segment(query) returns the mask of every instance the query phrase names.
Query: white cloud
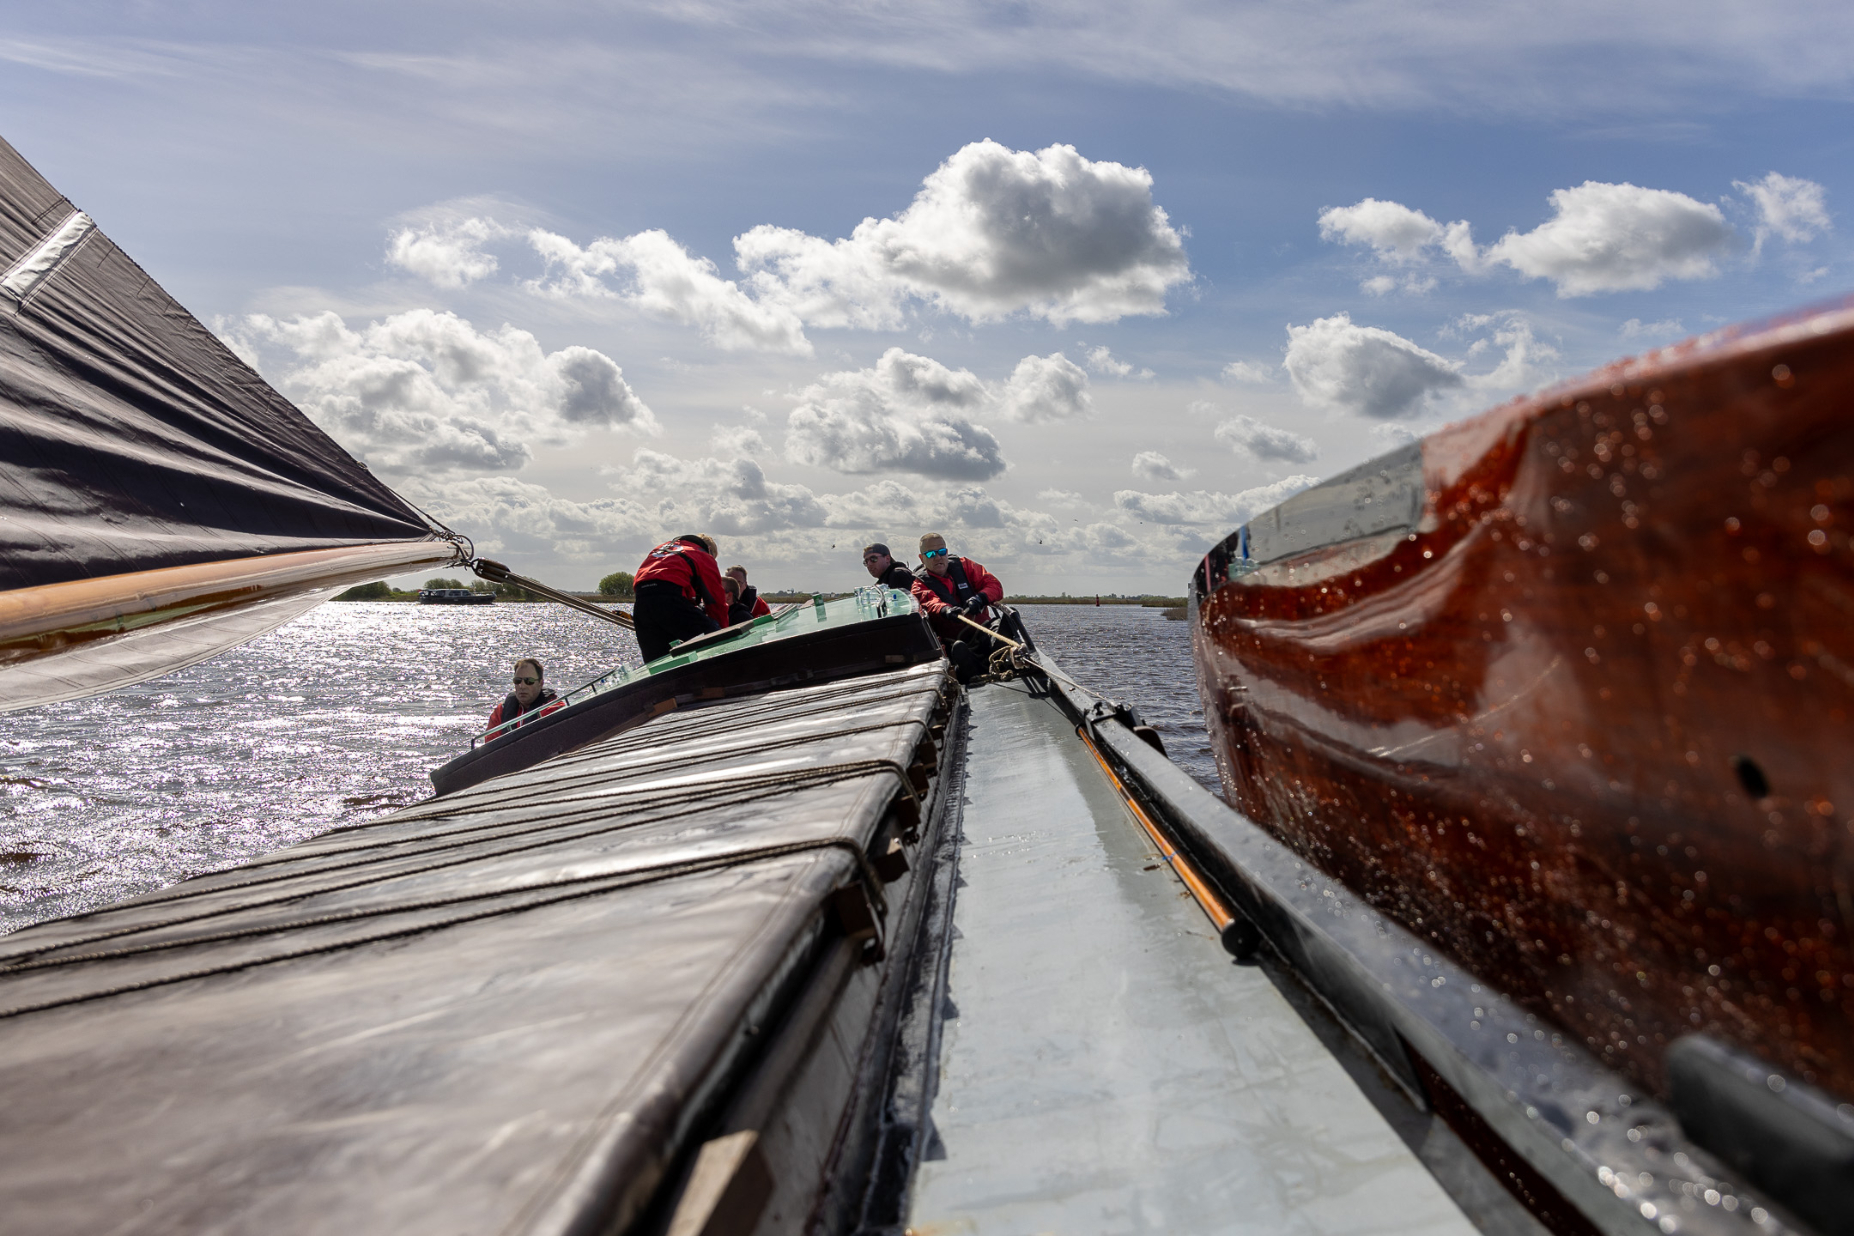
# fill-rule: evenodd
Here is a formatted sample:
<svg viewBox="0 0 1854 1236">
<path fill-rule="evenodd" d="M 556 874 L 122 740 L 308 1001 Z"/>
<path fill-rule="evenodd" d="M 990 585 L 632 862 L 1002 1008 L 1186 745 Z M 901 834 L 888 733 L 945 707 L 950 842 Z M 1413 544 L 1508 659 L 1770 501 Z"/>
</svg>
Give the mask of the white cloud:
<svg viewBox="0 0 1854 1236">
<path fill-rule="evenodd" d="M 1349 207 L 1330 208 L 1321 213 L 1318 220 L 1323 239 L 1357 245 L 1370 245 L 1381 260 L 1405 265 L 1422 260 L 1430 248 L 1438 248 L 1471 269 L 1476 254 L 1468 223 L 1460 221 L 1443 225 L 1422 212 L 1395 202 L 1367 198 Z"/>
<path fill-rule="evenodd" d="M 1087 364 L 1094 372 L 1108 376 L 1125 377 L 1132 373 L 1133 366 L 1114 357 L 1106 345 L 1096 347 L 1087 353 Z"/>
<path fill-rule="evenodd" d="M 1225 365 L 1220 374 L 1225 380 L 1249 384 L 1265 384 L 1273 381 L 1274 369 L 1272 365 L 1261 363 L 1238 360 Z"/>
<path fill-rule="evenodd" d="M 1002 413 L 1011 420 L 1030 423 L 1081 419 L 1092 413 L 1087 374 L 1058 351 L 1046 357 L 1028 356 L 1021 359 L 998 396 Z"/>
<path fill-rule="evenodd" d="M 1669 279 L 1701 279 L 1717 274 L 1716 259 L 1730 247 L 1734 236 L 1718 207 L 1672 191 L 1589 181 L 1551 193 L 1554 217 L 1528 233 L 1511 232 L 1484 251 L 1484 261 L 1508 265 L 1526 276 L 1551 280 L 1562 298 L 1605 292 L 1652 289 Z"/>
<path fill-rule="evenodd" d="M 711 260 L 693 257 L 661 229 L 648 230 L 622 239 L 600 238 L 583 247 L 562 236 L 536 228 L 529 233 L 530 243 L 547 265 L 547 274 L 529 284 L 534 290 L 554 296 L 620 297 L 644 313 L 696 327 L 708 341 L 726 350 L 761 350 L 810 356 L 812 349 L 798 317 L 788 306 L 750 298 L 737 283 L 721 278 Z M 629 279 L 617 293 L 604 280 L 620 273 Z"/>
<path fill-rule="evenodd" d="M 711 443 L 715 449 L 728 454 L 749 456 L 767 453 L 768 445 L 757 427 L 749 426 L 717 426 L 711 436 Z"/>
<path fill-rule="evenodd" d="M 1239 415 L 1219 425 L 1214 432 L 1215 439 L 1235 451 L 1243 451 L 1264 462 L 1310 463 L 1319 457 L 1319 448 L 1312 439 L 1269 425 L 1244 415 Z"/>
<path fill-rule="evenodd" d="M 1463 385 L 1458 366 L 1385 329 L 1353 325 L 1348 314 L 1343 313 L 1302 326 L 1288 326 L 1289 340 L 1284 365 L 1299 396 L 1310 405 L 1384 420 L 1418 413 L 1434 393 Z"/>
<path fill-rule="evenodd" d="M 1674 191 L 1592 181 L 1551 193 L 1554 216 L 1528 233 L 1513 231 L 1483 250 L 1474 244 L 1467 221 L 1442 224 L 1422 212 L 1396 202 L 1367 198 L 1352 206 L 1325 210 L 1318 218 L 1322 236 L 1329 241 L 1369 246 L 1380 261 L 1407 268 L 1443 257 L 1471 275 L 1502 264 L 1528 277 L 1550 279 L 1561 297 L 1655 288 L 1667 280 L 1707 278 L 1717 274 L 1717 260 L 1729 251 L 1735 237 L 1719 208 Z M 1739 184 L 1756 202 L 1769 230 L 1785 227 L 1809 234 L 1826 223 L 1819 186 L 1771 174 L 1756 186 Z M 1413 269 L 1399 276 L 1381 273 L 1361 281 L 1361 289 L 1376 296 L 1399 290 L 1420 294 L 1435 288 L 1436 279 Z"/>
<path fill-rule="evenodd" d="M 1157 375 L 1149 368 L 1142 368 L 1136 371 L 1132 364 L 1114 357 L 1109 348 L 1104 345 L 1093 348 L 1086 354 L 1087 367 L 1100 375 L 1123 378 L 1130 377 L 1141 380 L 1150 379 Z"/>
<path fill-rule="evenodd" d="M 558 496 L 544 487 L 504 475 L 438 482 L 421 476 L 407 479 L 400 487 L 414 500 L 450 526 L 470 533 L 479 551 L 548 553 L 605 563 L 618 543 L 635 547 L 654 543 L 666 535 L 657 514 L 633 499 L 617 498 L 580 502 Z"/>
<path fill-rule="evenodd" d="M 806 486 L 770 482 L 758 462 L 744 457 L 686 460 L 643 448 L 635 453 L 631 467 L 612 470 L 613 488 L 626 495 L 651 495 L 659 525 L 696 529 L 722 536 L 749 536 L 787 529 L 822 527 L 830 516 L 823 502 Z"/>
<path fill-rule="evenodd" d="M 1232 529 L 1316 483 L 1319 478 L 1297 475 L 1235 494 L 1201 491 L 1166 494 L 1153 494 L 1130 490 L 1116 491 L 1114 500 L 1117 507 L 1147 521 L 1167 525 L 1209 525 L 1223 529 Z"/>
<path fill-rule="evenodd" d="M 493 220 L 479 217 L 431 221 L 418 226 L 401 228 L 390 235 L 386 259 L 389 264 L 424 278 L 440 288 L 456 290 L 494 273 L 498 268 L 497 257 L 482 251 L 482 244 L 508 234 L 508 230 Z"/>
<path fill-rule="evenodd" d="M 1735 187 L 1752 199 L 1759 216 L 1755 240 L 1758 249 L 1771 234 L 1796 244 L 1810 240 L 1818 233 L 1831 230 L 1831 222 L 1826 206 L 1826 190 L 1821 184 L 1806 179 L 1790 177 L 1771 171 L 1758 182 L 1734 181 Z"/>
<path fill-rule="evenodd" d="M 1078 506 L 1084 504 L 1085 498 L 1079 493 L 1053 488 L 1040 491 L 1037 495 L 1038 499 L 1051 505 L 1068 506 Z"/>
<path fill-rule="evenodd" d="M 1370 431 L 1371 436 L 1381 444 L 1380 449 L 1386 451 L 1417 441 L 1423 436 L 1422 432 L 1406 424 L 1395 422 L 1388 422 L 1373 426 Z"/>
<path fill-rule="evenodd" d="M 1491 371 L 1478 374 L 1463 373 L 1463 381 L 1466 388 L 1484 397 L 1532 390 L 1555 376 L 1555 363 L 1562 358 L 1556 348 L 1536 338 L 1530 322 L 1519 312 L 1508 310 L 1485 314 L 1467 314 L 1456 320 L 1445 333 L 1459 335 L 1484 334 L 1468 348 L 1468 358 L 1475 359 L 1496 348 L 1503 349 L 1502 357 Z"/>
<path fill-rule="evenodd" d="M 987 385 L 967 370 L 950 370 L 939 362 L 894 347 L 885 352 L 873 368 L 827 374 L 798 394 L 798 404 L 788 416 L 785 454 L 792 461 L 849 473 L 900 471 L 951 479 L 986 479 L 1006 468 L 999 443 L 989 431 L 969 420 L 969 414 L 989 406 L 993 396 Z"/>
<path fill-rule="evenodd" d="M 232 334 L 246 355 L 279 357 L 275 382 L 320 425 L 377 470 L 390 475 L 504 472 L 521 468 L 532 455 L 530 443 L 563 444 L 594 428 L 661 432 L 652 412 L 627 384 L 618 365 L 602 353 L 577 345 L 546 354 L 533 335 L 508 325 L 483 333 L 452 313 L 421 309 L 396 314 L 353 331 L 333 311 L 281 321 L 260 314 L 244 318 Z"/>
<path fill-rule="evenodd" d="M 1687 334 L 1686 329 L 1680 320 L 1673 319 L 1644 323 L 1640 318 L 1631 318 L 1622 323 L 1618 330 L 1619 336 L 1625 339 L 1675 339 Z"/>
<path fill-rule="evenodd" d="M 1131 469 L 1135 476 L 1145 480 L 1178 482 L 1193 474 L 1195 470 L 1174 465 L 1164 454 L 1154 451 L 1143 451 L 1136 454 L 1131 461 Z"/>
<path fill-rule="evenodd" d="M 848 238 L 832 241 L 765 224 L 735 238 L 738 263 L 763 302 L 786 306 L 810 325 L 890 328 L 900 325 L 903 302 L 916 297 L 976 323 L 996 320 L 1021 312 L 1056 323 L 1114 321 L 1124 316 L 1162 314 L 1167 290 L 1191 277 L 1181 237 L 1152 198 L 1152 177 L 1144 169 L 1085 159 L 1070 145 L 1053 145 L 1037 152 L 1014 151 L 988 139 L 965 146 L 929 175 L 910 206 L 892 219 L 865 219 Z"/>
</svg>

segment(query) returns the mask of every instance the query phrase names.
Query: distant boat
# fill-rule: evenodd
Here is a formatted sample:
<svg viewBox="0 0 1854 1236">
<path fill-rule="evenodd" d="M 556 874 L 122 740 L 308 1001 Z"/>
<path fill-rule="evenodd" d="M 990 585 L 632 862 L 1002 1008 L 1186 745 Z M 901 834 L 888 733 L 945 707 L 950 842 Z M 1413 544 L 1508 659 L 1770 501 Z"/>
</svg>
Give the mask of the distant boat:
<svg viewBox="0 0 1854 1236">
<path fill-rule="evenodd" d="M 442 588 L 440 589 L 422 589 L 418 592 L 417 599 L 419 604 L 450 605 L 471 605 L 488 604 L 495 600 L 494 592 L 474 592 L 465 588 Z"/>
</svg>

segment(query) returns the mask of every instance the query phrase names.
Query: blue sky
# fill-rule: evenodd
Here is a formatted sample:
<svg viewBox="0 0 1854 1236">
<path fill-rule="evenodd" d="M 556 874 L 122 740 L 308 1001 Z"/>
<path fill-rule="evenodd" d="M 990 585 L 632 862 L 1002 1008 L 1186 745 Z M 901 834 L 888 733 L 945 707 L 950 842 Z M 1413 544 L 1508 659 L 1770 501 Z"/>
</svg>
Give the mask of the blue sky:
<svg viewBox="0 0 1854 1236">
<path fill-rule="evenodd" d="M 585 586 L 670 534 L 707 529 L 763 583 L 829 588 L 857 580 L 856 546 L 937 529 L 1021 591 L 1179 591 L 1196 555 L 1243 519 L 1302 485 L 1499 400 L 1695 332 L 1848 293 L 1853 9 L 1833 4 L 1026 4 L 639 4 L 319 4 L 291 14 L 217 3 L 17 6 L 0 29 L 0 132 L 175 294 L 385 478 L 521 570 Z"/>
</svg>

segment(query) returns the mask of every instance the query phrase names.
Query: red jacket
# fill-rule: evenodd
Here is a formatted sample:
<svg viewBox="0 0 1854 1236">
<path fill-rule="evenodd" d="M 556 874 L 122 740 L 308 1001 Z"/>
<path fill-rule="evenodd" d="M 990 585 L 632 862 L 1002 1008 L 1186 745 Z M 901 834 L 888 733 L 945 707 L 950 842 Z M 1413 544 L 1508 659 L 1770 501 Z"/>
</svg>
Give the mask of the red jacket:
<svg viewBox="0 0 1854 1236">
<path fill-rule="evenodd" d="M 916 573 L 910 592 L 927 614 L 935 629 L 946 639 L 959 639 L 974 632 L 951 615 L 962 611 L 967 601 L 974 595 L 983 596 L 988 603 L 985 611 L 972 619 L 983 622 L 989 614 L 989 605 L 1001 602 L 1003 594 L 1002 584 L 980 564 L 968 558 L 949 556 L 949 572 L 944 576 L 935 576 L 924 567 Z M 962 589 L 960 578 L 962 571 L 966 587 Z"/>
<path fill-rule="evenodd" d="M 634 585 L 652 581 L 670 582 L 678 586 L 686 598 L 701 605 L 719 627 L 729 626 L 727 599 L 718 565 L 714 557 L 699 545 L 677 540 L 661 544 L 648 553 L 634 576 Z"/>
<path fill-rule="evenodd" d="M 512 692 L 492 710 L 485 730 L 493 730 L 505 720 L 519 715 L 525 718 L 518 725 L 525 725 L 529 719 L 536 719 L 564 706 L 564 702 L 559 699 L 554 691 L 544 687 L 532 705 L 524 711 Z"/>
</svg>

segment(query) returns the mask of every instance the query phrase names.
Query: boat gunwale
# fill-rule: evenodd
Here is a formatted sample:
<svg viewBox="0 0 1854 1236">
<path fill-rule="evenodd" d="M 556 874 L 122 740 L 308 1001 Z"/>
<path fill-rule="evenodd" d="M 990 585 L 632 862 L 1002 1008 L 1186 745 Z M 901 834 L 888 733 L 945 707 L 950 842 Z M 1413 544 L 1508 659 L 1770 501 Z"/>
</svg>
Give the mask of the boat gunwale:
<svg viewBox="0 0 1854 1236">
<path fill-rule="evenodd" d="M 1431 1108 L 1418 1071 L 1404 1053 L 1420 1056 L 1507 1145 L 1560 1192 L 1564 1200 L 1609 1236 L 1645 1236 L 1662 1231 L 1656 1216 L 1679 1216 L 1680 1230 L 1731 1236 L 1810 1230 L 1762 1192 L 1737 1185 L 1737 1174 L 1686 1136 L 1669 1110 L 1568 1039 L 1551 1043 L 1550 1027 L 1305 860 L 1136 737 L 1122 709 L 1052 675 L 1051 688 L 1078 725 L 1087 728 L 1133 788 L 1233 906 L 1247 917 L 1295 974 L 1423 1109 Z M 1735 1213 L 1716 1206 L 1684 1210 L 1677 1155 L 1686 1155 L 1685 1172 L 1741 1199 Z M 1566 1080 L 1542 1089 L 1533 1079 L 1556 1072 Z M 1471 1041 L 1451 1028 L 1471 1024 L 1479 1038 Z M 1761 1206 L 1772 1223 L 1760 1225 L 1752 1215 Z"/>
</svg>

